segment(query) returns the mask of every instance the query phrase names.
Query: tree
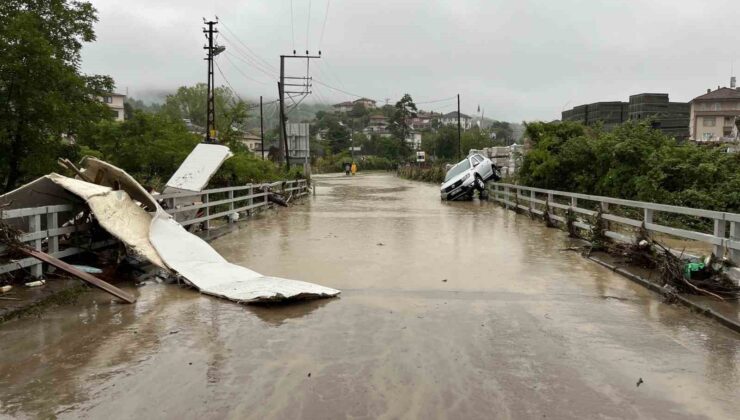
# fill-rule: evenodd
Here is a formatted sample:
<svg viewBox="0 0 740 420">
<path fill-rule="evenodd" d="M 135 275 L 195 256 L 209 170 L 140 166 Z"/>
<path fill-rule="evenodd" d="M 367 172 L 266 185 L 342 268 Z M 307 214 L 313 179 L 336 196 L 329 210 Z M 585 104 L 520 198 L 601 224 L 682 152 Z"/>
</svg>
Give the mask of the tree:
<svg viewBox="0 0 740 420">
<path fill-rule="evenodd" d="M 411 129 L 409 124 L 411 119 L 417 116 L 417 108 L 412 98 L 409 94 L 405 94 L 395 105 L 393 113 L 388 128 L 393 135 L 400 143 L 400 150 L 406 154 L 408 153 L 408 147 L 406 146 L 405 139 L 409 136 Z"/>
<path fill-rule="evenodd" d="M 0 5 L 0 116 L 0 148 L 4 151 L 0 157 L 0 177 L 6 190 L 10 190 L 23 181 L 48 172 L 54 168 L 56 157 L 75 151 L 73 147 L 63 142 L 64 136 L 73 136 L 91 122 L 111 118 L 109 108 L 97 99 L 114 89 L 113 80 L 107 76 L 87 76 L 79 72 L 81 59 L 80 52 L 83 43 L 95 41 L 93 23 L 97 21 L 96 11 L 89 2 L 61 0 L 4 0 Z"/>
<path fill-rule="evenodd" d="M 176 93 L 167 96 L 160 110 L 171 118 L 176 119 L 189 119 L 194 125 L 205 128 L 206 124 L 206 110 L 207 84 L 201 83 L 192 86 L 181 86 Z M 233 128 L 243 128 L 248 117 L 247 112 L 248 107 L 246 103 L 237 97 L 231 89 L 225 86 L 214 89 L 214 102 L 216 113 L 216 128 L 219 133 L 219 138 L 221 142 L 227 143 L 233 139 Z"/>
<path fill-rule="evenodd" d="M 89 126 L 79 134 L 77 141 L 87 154 L 91 153 L 124 169 L 141 181 L 146 183 L 164 181 L 171 176 L 184 159 L 201 140 L 200 136 L 188 132 L 182 120 L 172 118 L 164 114 L 153 114 L 138 110 L 134 110 L 131 118 L 121 123 L 112 121 L 103 121 Z"/>
</svg>

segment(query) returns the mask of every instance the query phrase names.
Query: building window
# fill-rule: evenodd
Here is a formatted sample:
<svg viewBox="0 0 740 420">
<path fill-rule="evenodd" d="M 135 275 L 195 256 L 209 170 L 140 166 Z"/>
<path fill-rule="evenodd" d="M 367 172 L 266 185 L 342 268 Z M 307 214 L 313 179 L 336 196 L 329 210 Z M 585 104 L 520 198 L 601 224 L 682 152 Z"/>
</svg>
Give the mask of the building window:
<svg viewBox="0 0 740 420">
<path fill-rule="evenodd" d="M 703 117 L 703 126 L 707 127 L 711 127 L 715 126 L 716 120 L 716 118 L 714 117 Z"/>
<path fill-rule="evenodd" d="M 704 141 L 708 141 L 712 139 L 713 135 L 713 133 L 703 133 L 703 139 Z"/>
<path fill-rule="evenodd" d="M 107 96 L 105 97 L 104 98 L 104 103 L 109 104 L 110 104 L 114 101 L 112 101 L 112 97 L 111 96 Z"/>
</svg>

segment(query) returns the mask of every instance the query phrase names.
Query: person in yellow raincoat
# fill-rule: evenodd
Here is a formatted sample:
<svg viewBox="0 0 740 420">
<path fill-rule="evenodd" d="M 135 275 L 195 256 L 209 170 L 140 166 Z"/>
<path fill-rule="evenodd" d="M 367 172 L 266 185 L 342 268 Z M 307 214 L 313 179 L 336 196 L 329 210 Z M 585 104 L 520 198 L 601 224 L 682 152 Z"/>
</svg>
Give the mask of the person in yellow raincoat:
<svg viewBox="0 0 740 420">
<path fill-rule="evenodd" d="M 352 162 L 351 169 L 351 174 L 354 175 L 357 171 L 357 166 L 355 162 Z"/>
</svg>

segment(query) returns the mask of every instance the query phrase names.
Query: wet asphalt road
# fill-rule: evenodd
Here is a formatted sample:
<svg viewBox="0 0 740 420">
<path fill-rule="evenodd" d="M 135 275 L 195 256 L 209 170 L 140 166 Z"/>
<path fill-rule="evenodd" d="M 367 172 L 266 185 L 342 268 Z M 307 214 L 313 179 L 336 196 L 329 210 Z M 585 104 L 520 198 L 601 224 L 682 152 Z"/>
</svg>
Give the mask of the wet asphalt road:
<svg viewBox="0 0 740 420">
<path fill-rule="evenodd" d="M 356 177 L 321 176 L 317 193 L 302 204 L 251 220 L 239 230 L 212 243 L 230 260 L 267 274 L 310 281 L 343 290 L 341 298 L 274 307 L 245 307 L 174 286 L 154 285 L 133 290 L 140 300 L 134 305 L 112 304 L 106 295 L 94 291 L 83 296 L 78 304 L 0 326 L 0 416 L 12 418 L 297 418 L 316 419 L 339 418 L 623 418 L 627 419 L 737 418 L 740 408 L 740 335 L 679 307 L 662 304 L 659 297 L 572 252 L 559 251 L 568 245 L 565 234 L 486 202 L 440 203 L 436 186 L 402 180 L 386 174 L 362 174 Z"/>
</svg>

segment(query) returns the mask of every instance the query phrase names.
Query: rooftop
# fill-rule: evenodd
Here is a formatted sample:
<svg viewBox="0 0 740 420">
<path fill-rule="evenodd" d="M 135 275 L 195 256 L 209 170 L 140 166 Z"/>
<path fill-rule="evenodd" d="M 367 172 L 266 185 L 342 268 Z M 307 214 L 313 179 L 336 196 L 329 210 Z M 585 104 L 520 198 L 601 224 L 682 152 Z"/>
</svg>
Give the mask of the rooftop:
<svg viewBox="0 0 740 420">
<path fill-rule="evenodd" d="M 691 101 L 704 100 L 711 100 L 734 99 L 740 99 L 740 90 L 724 87 L 722 87 L 695 98 Z"/>
</svg>

